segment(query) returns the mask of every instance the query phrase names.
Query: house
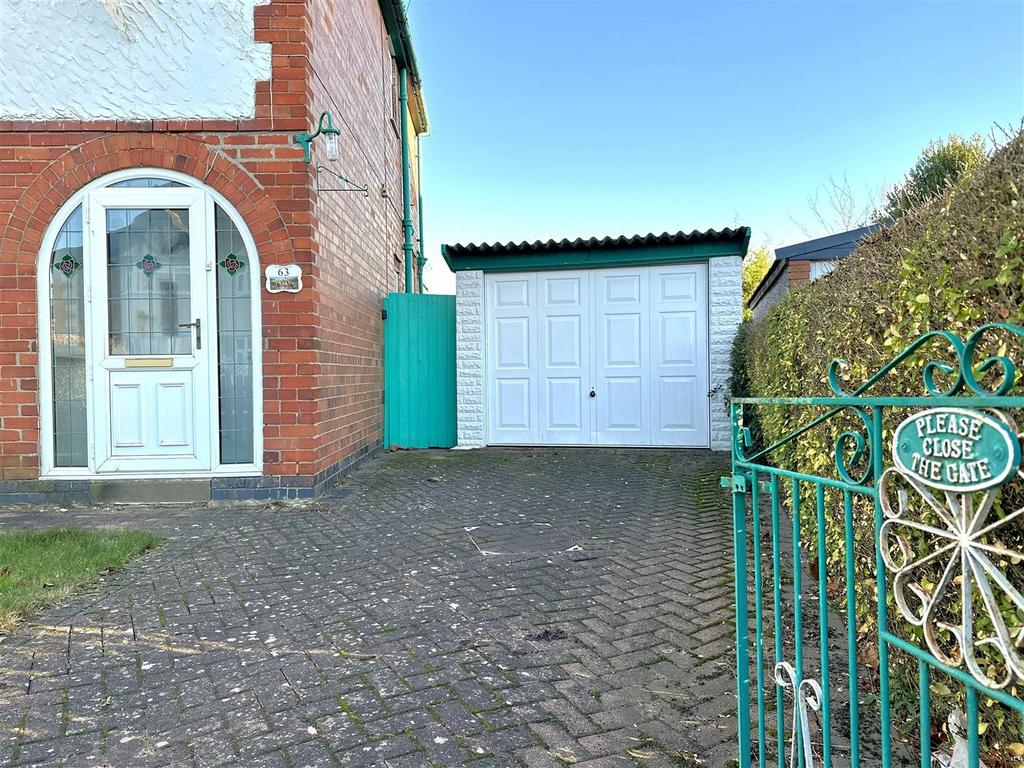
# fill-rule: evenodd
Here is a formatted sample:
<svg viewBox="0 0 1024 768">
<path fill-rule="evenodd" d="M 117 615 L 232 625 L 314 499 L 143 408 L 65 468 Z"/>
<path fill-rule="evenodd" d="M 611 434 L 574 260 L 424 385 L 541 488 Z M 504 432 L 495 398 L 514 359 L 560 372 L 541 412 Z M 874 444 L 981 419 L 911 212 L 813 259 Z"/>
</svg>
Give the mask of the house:
<svg viewBox="0 0 1024 768">
<path fill-rule="evenodd" d="M 732 342 L 742 315 L 742 259 L 747 250 L 751 230 L 743 228 L 643 236 L 497 244 L 444 245 L 441 252 L 456 276 L 457 441 L 460 448 L 502 445 L 666 446 L 729 449 L 730 427 L 724 400 Z"/>
<path fill-rule="evenodd" d="M 419 289 L 423 263 L 420 239 L 419 142 L 428 125 L 409 29 L 400 0 L 212 0 L 202 3 L 139 3 L 111 0 L 48 4 L 8 1 L 0 47 L 0 306 L 0 502 L 54 498 L 291 498 L 311 496 L 332 484 L 345 469 L 382 445 L 382 298 L 390 292 Z"/>
<path fill-rule="evenodd" d="M 880 225 L 874 224 L 781 248 L 775 250 L 775 260 L 769 270 L 754 291 L 747 303 L 754 321 L 762 319 L 770 308 L 792 287 L 809 283 L 832 271 L 839 262 L 850 254 L 864 238 L 879 229 Z"/>
</svg>

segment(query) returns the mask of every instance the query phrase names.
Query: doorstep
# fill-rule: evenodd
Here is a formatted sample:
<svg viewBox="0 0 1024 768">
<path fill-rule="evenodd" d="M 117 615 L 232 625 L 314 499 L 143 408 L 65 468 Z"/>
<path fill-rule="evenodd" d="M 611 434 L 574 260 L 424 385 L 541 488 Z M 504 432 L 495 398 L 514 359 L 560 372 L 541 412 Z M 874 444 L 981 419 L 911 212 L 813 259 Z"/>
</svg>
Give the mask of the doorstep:
<svg viewBox="0 0 1024 768">
<path fill-rule="evenodd" d="M 0 481 L 0 505 L 21 504 L 65 504 L 200 503 L 242 501 L 302 500 L 315 498 L 339 485 L 349 473 L 380 452 L 380 444 L 365 447 L 313 475 L 276 475 L 173 479 L 116 479 L 117 475 L 101 478 L 16 480 Z"/>
<path fill-rule="evenodd" d="M 322 489 L 309 482 L 312 478 L 269 476 L 196 479 L 174 479 L 164 480 L 142 479 L 120 480 L 115 479 L 35 480 L 0 481 L 0 505 L 17 504 L 157 504 L 178 503 L 199 504 L 224 501 L 259 501 L 314 498 Z"/>
</svg>

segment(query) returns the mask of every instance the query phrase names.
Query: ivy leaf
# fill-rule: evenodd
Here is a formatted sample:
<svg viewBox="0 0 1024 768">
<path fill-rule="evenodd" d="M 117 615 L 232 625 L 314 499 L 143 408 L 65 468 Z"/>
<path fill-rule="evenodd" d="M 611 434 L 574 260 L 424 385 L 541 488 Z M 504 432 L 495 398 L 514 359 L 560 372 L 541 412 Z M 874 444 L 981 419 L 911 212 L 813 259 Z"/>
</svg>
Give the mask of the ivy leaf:
<svg viewBox="0 0 1024 768">
<path fill-rule="evenodd" d="M 1000 239 L 1000 242 L 996 250 L 996 255 L 998 258 L 1002 258 L 1017 248 L 1018 242 L 1016 235 L 1008 231 L 1004 231 Z"/>
</svg>

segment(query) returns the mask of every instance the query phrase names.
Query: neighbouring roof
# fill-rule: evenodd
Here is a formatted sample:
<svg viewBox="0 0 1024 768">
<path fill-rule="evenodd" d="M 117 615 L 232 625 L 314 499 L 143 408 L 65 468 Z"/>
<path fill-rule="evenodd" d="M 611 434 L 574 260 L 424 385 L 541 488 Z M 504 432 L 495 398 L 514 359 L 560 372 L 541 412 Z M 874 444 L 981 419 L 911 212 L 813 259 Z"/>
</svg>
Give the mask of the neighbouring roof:
<svg viewBox="0 0 1024 768">
<path fill-rule="evenodd" d="M 695 260 L 718 256 L 745 255 L 750 237 L 750 229 L 746 227 L 698 231 L 597 238 L 552 240 L 527 242 L 448 244 L 442 245 L 442 253 L 451 270 L 483 269 L 491 271 L 521 269 L 538 269 L 580 266 L 603 266 Z"/>
<path fill-rule="evenodd" d="M 844 258 L 850 254 L 864 237 L 882 228 L 880 224 L 872 224 L 866 226 L 784 247 L 777 249 L 775 253 L 776 260 L 832 260 Z"/>
<path fill-rule="evenodd" d="M 770 290 L 785 271 L 790 261 L 832 261 L 845 259 L 865 237 L 883 227 L 879 224 L 872 224 L 851 230 L 776 249 L 774 263 L 753 292 L 747 304 L 749 308 L 755 307 Z"/>
</svg>

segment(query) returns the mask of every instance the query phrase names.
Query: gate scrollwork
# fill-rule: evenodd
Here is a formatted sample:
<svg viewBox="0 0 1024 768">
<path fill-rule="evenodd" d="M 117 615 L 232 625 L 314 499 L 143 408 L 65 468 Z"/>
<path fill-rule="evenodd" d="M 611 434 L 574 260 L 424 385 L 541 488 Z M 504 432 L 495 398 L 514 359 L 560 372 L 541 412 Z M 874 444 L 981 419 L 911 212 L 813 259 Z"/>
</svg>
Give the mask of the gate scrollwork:
<svg viewBox="0 0 1024 768">
<path fill-rule="evenodd" d="M 790 743 L 791 749 L 789 765 L 793 768 L 798 765 L 798 751 L 803 753 L 803 765 L 807 768 L 814 768 L 815 764 L 810 731 L 810 711 L 820 712 L 822 700 L 822 689 L 816 680 L 809 678 L 799 680 L 795 668 L 788 662 L 783 661 L 775 665 L 775 681 L 783 690 L 793 690 L 794 704 Z"/>
</svg>

